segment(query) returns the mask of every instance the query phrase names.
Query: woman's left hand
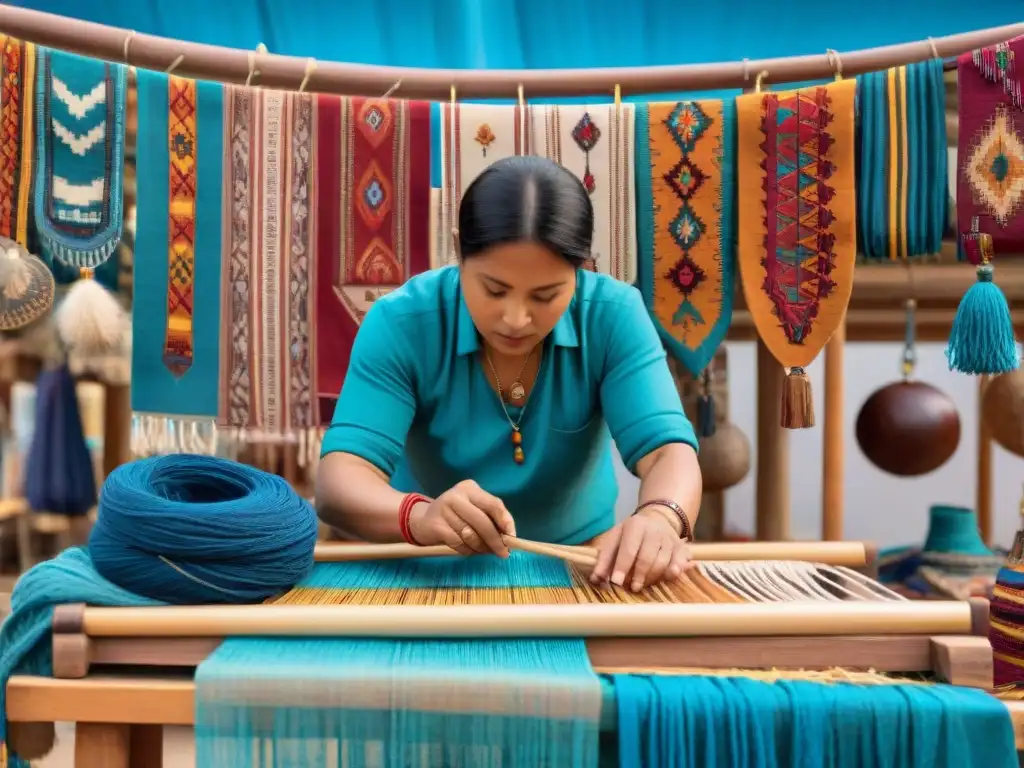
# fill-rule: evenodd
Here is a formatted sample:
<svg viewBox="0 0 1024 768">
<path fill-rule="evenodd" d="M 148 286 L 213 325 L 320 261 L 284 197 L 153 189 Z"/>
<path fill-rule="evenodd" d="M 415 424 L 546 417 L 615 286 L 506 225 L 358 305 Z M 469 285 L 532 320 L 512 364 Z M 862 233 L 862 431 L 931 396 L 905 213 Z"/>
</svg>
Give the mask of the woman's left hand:
<svg viewBox="0 0 1024 768">
<path fill-rule="evenodd" d="M 609 580 L 613 583 L 637 591 L 663 580 L 673 580 L 690 566 L 690 556 L 687 542 L 682 539 L 664 514 L 655 509 L 641 511 L 600 536 L 593 543 L 599 550 L 598 558 L 591 575 L 591 581 L 597 583 Z"/>
</svg>

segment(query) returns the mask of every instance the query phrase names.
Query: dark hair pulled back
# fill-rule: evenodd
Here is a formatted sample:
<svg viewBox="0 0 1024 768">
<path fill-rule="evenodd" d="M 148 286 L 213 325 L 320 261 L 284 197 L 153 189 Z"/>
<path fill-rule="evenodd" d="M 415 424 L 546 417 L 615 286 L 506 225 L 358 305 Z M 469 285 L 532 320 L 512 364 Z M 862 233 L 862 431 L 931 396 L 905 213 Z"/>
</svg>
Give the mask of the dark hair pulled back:
<svg viewBox="0 0 1024 768">
<path fill-rule="evenodd" d="M 482 172 L 465 190 L 459 211 L 458 234 L 461 258 L 466 259 L 499 244 L 530 241 L 544 245 L 578 268 L 591 256 L 594 221 L 593 206 L 584 186 L 571 172 L 551 160 L 536 156 L 513 156 L 496 161 Z"/>
</svg>

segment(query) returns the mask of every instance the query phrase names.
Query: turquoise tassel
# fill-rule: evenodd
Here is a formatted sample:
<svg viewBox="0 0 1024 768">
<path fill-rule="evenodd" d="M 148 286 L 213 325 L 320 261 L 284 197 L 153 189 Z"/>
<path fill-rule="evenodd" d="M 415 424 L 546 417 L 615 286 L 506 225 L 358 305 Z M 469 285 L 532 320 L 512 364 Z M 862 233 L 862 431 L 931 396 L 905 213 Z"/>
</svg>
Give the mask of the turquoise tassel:
<svg viewBox="0 0 1024 768">
<path fill-rule="evenodd" d="M 973 375 L 986 374 L 998 374 L 1017 370 L 1020 363 L 1011 314 L 1005 295 L 993 281 L 993 267 L 989 264 L 982 264 L 977 269 L 977 282 L 967 291 L 956 312 L 946 353 L 950 370 Z"/>
</svg>

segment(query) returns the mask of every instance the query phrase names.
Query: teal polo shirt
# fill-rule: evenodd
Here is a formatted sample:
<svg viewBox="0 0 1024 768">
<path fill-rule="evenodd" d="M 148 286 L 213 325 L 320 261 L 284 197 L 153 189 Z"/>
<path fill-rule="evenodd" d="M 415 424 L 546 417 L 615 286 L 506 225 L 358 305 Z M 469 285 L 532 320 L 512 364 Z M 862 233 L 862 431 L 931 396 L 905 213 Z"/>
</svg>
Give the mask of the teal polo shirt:
<svg viewBox="0 0 1024 768">
<path fill-rule="evenodd" d="M 637 289 L 605 275 L 579 269 L 575 297 L 543 345 L 542 362 L 521 423 L 525 463 L 514 463 L 510 426 L 480 362 L 481 343 L 463 298 L 458 267 L 450 266 L 420 274 L 373 304 L 359 329 L 333 420 L 322 441 L 322 455 L 338 451 L 358 455 L 388 475 L 395 489 L 436 497 L 462 480 L 473 479 L 485 490 L 502 499 L 515 521 L 518 535 L 527 539 L 570 544 L 583 543 L 613 526 L 617 487 L 610 448 L 613 439 L 629 471 L 647 454 L 668 443 L 698 444 L 665 360 L 665 352 Z M 510 414 L 517 422 L 521 409 L 510 409 Z"/>
</svg>

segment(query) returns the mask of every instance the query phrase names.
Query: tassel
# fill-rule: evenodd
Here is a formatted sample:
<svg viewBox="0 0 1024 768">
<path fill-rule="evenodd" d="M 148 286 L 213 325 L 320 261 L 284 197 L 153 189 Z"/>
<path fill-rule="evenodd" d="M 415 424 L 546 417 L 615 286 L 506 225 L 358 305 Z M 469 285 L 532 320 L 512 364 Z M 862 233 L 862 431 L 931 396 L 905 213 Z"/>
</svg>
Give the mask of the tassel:
<svg viewBox="0 0 1024 768">
<path fill-rule="evenodd" d="M 699 436 L 703 438 L 711 437 L 715 434 L 716 428 L 716 420 L 715 405 L 713 397 L 709 394 L 704 394 L 699 397 L 697 406 L 698 410 L 697 414 L 698 418 Z"/>
<path fill-rule="evenodd" d="M 1015 339 L 1012 318 L 1005 295 L 993 281 L 993 267 L 986 262 L 977 267 L 977 281 L 965 294 L 956 312 L 946 353 L 950 370 L 973 375 L 986 374 L 998 374 L 1016 370 L 1019 366 L 1019 355 Z"/>
<path fill-rule="evenodd" d="M 123 339 L 125 326 L 128 321 L 127 315 L 115 297 L 94 279 L 91 270 L 83 269 L 81 278 L 74 283 L 56 311 L 56 322 L 59 336 L 66 347 L 81 354 L 96 355 L 107 353 L 119 347 Z"/>
<path fill-rule="evenodd" d="M 781 410 L 781 426 L 788 429 L 799 429 L 810 428 L 814 426 L 814 414 L 813 401 L 810 380 L 802 367 L 792 367 L 784 382 L 783 388 Z"/>
</svg>

